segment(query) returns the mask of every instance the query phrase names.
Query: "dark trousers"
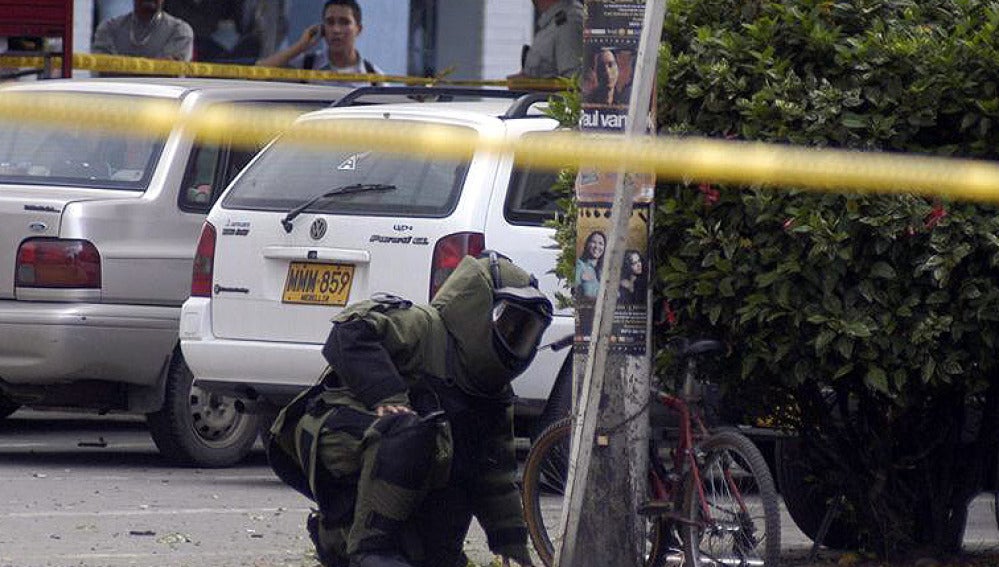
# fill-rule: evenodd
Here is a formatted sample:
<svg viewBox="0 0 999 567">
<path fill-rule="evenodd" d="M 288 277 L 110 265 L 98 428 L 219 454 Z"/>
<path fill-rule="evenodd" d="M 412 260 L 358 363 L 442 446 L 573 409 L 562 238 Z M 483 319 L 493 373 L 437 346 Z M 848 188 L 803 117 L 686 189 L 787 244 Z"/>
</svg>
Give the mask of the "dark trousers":
<svg viewBox="0 0 999 567">
<path fill-rule="evenodd" d="M 448 487 L 430 493 L 411 522 L 424 546 L 425 560 L 421 563 L 421 567 L 466 567 L 468 561 L 463 551 L 464 542 L 471 523 L 472 511 L 466 490 L 455 487 Z"/>
</svg>

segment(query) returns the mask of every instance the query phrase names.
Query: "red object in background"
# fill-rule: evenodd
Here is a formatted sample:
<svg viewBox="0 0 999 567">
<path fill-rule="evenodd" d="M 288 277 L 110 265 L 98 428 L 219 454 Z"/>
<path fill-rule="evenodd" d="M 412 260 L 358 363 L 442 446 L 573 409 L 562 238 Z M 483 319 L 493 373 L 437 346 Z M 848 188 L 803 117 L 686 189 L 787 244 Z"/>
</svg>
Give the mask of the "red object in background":
<svg viewBox="0 0 999 567">
<path fill-rule="evenodd" d="M 702 193 L 705 205 L 709 207 L 718 202 L 720 198 L 720 192 L 708 183 L 702 183 L 698 185 L 698 190 Z"/>
<path fill-rule="evenodd" d="M 73 17 L 73 0 L 0 0 L 0 37 L 34 36 L 45 37 L 62 37 L 62 77 L 71 77 L 72 71 Z"/>
<path fill-rule="evenodd" d="M 938 201 L 934 201 L 931 212 L 927 216 L 924 222 L 925 228 L 929 229 L 933 229 L 943 218 L 947 216 L 947 212 L 942 203 Z"/>
</svg>

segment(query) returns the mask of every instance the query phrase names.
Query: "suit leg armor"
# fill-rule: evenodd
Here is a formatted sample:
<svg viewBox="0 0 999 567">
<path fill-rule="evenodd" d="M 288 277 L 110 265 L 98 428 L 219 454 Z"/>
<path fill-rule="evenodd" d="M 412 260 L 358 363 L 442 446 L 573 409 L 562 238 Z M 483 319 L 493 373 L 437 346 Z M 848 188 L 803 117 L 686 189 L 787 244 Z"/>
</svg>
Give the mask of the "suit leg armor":
<svg viewBox="0 0 999 567">
<path fill-rule="evenodd" d="M 450 462 L 450 439 L 446 423 L 437 414 L 428 418 L 407 413 L 384 416 L 365 432 L 363 462 L 359 480 L 354 518 L 348 539 L 348 551 L 351 556 L 367 554 L 404 556 L 420 561 L 415 550 L 403 549 L 403 541 L 413 541 L 403 537 L 404 526 L 417 510 L 430 490 L 446 481 L 446 467 Z"/>
<path fill-rule="evenodd" d="M 311 540 L 315 546 L 317 559 L 323 567 L 349 567 L 349 560 L 345 553 L 346 547 L 346 537 L 349 526 L 332 525 L 324 519 L 322 511 L 313 511 L 307 519 L 307 529 Z"/>
</svg>

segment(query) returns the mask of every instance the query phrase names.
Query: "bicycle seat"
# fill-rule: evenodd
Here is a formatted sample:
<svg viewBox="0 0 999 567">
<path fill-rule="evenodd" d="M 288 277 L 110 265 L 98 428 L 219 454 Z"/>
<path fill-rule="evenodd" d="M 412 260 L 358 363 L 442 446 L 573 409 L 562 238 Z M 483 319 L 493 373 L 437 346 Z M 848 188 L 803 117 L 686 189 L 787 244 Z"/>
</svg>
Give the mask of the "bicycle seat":
<svg viewBox="0 0 999 567">
<path fill-rule="evenodd" d="M 719 341 L 711 339 L 696 339 L 692 340 L 684 337 L 679 337 L 670 341 L 669 345 L 674 351 L 680 360 L 693 356 L 724 351 L 724 345 Z"/>
</svg>

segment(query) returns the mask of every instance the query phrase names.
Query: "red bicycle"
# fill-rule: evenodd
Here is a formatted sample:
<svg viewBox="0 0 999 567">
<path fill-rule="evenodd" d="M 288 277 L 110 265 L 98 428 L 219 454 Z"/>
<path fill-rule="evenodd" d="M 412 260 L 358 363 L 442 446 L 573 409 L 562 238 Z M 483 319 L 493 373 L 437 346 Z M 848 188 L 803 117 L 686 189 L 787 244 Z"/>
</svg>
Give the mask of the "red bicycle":
<svg viewBox="0 0 999 567">
<path fill-rule="evenodd" d="M 636 512 L 646 517 L 647 533 L 646 566 L 674 565 L 777 566 L 780 552 L 780 521 L 778 497 L 771 474 L 764 458 L 753 442 L 734 427 L 709 431 L 701 416 L 699 383 L 695 380 L 697 356 L 721 350 L 720 342 L 705 340 L 692 342 L 683 340 L 677 346 L 677 355 L 685 370 L 682 391 L 677 395 L 653 389 L 652 396 L 678 418 L 675 422 L 657 429 L 662 433 L 650 443 L 648 500 Z M 571 469 L 569 461 L 573 417 L 567 417 L 549 426 L 532 445 L 524 466 L 522 492 L 526 521 L 532 541 L 541 561 L 549 567 L 553 564 L 556 546 L 561 544 L 561 519 L 564 488 Z"/>
</svg>

